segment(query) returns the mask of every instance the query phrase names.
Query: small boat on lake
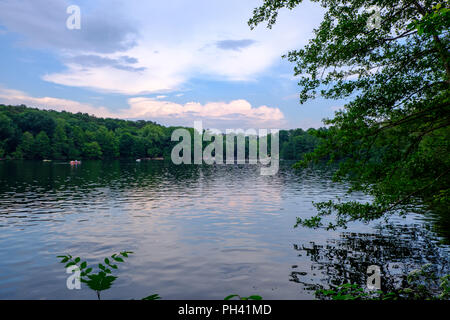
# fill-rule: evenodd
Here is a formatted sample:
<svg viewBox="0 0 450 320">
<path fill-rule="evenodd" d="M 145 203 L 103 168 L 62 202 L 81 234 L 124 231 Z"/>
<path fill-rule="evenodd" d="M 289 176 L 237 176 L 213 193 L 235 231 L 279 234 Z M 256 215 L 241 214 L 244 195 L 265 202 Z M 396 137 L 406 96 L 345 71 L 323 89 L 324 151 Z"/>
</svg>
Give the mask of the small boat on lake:
<svg viewBox="0 0 450 320">
<path fill-rule="evenodd" d="M 70 165 L 73 165 L 71 166 L 76 165 L 80 165 L 81 163 L 81 161 L 76 160 L 72 160 L 71 162 L 70 160 Z"/>
</svg>

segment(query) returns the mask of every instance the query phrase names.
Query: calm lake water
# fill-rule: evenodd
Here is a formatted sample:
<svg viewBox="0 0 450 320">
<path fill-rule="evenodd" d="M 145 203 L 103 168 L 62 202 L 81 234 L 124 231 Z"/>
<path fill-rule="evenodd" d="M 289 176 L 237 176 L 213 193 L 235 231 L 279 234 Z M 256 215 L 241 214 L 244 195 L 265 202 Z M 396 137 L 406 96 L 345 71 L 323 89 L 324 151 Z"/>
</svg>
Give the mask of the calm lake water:
<svg viewBox="0 0 450 320">
<path fill-rule="evenodd" d="M 95 293 L 82 284 L 82 290 L 67 290 L 65 268 L 55 256 L 67 253 L 87 259 L 90 264 L 99 263 L 107 256 L 126 249 L 135 253 L 118 269 L 118 278 L 112 288 L 102 293 L 104 299 L 138 299 L 157 292 L 163 299 L 222 299 L 233 292 L 243 295 L 259 294 L 266 299 L 311 299 L 315 288 L 345 280 L 365 284 L 367 267 L 374 264 L 382 267 L 382 283 L 386 288 L 394 283 L 396 277 L 430 261 L 444 272 L 449 270 L 449 246 L 437 245 L 442 239 L 431 231 L 439 221 L 431 215 L 393 219 L 388 226 L 381 221 L 369 224 L 353 223 L 346 230 L 328 231 L 293 227 L 297 217 L 308 217 L 316 213 L 311 201 L 329 200 L 345 194 L 345 186 L 331 183 L 329 170 L 319 169 L 300 172 L 291 169 L 292 162 L 281 162 L 280 172 L 274 176 L 260 176 L 259 167 L 251 165 L 197 166 L 176 166 L 164 161 L 144 161 L 140 163 L 129 161 L 85 161 L 81 166 L 72 168 L 64 162 L 2 161 L 0 165 L 0 299 L 96 299 Z M 365 201 L 370 200 L 361 193 L 350 198 Z"/>
</svg>

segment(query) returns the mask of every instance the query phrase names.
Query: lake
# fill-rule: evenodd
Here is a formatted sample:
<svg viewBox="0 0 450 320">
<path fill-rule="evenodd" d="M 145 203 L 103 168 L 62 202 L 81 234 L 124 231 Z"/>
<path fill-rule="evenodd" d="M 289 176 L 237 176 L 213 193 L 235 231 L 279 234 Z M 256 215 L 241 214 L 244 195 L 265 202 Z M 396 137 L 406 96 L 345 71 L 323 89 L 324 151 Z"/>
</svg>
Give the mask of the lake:
<svg viewBox="0 0 450 320">
<path fill-rule="evenodd" d="M 281 162 L 279 174 L 272 176 L 261 176 L 257 165 L 224 165 L 218 166 L 174 165 L 167 161 L 86 161 L 76 168 L 58 160 L 47 163 L 35 161 L 1 161 L 0 166 L 0 299 L 97 299 L 95 293 L 82 284 L 82 290 L 68 290 L 66 286 L 67 273 L 56 255 L 69 254 L 82 257 L 91 264 L 102 262 L 103 258 L 119 251 L 127 250 L 135 252 L 118 269 L 118 278 L 112 288 L 102 293 L 102 299 L 138 299 L 157 292 L 163 299 L 221 299 L 233 293 L 244 295 L 259 294 L 265 299 L 312 299 L 316 288 L 346 280 L 364 285 L 368 265 L 379 265 L 382 270 L 382 285 L 386 288 L 398 281 L 398 277 L 426 263 L 430 263 L 449 273 L 449 247 L 441 244 L 442 238 L 434 232 L 441 221 L 434 215 L 411 215 L 405 218 L 392 218 L 389 224 L 379 221 L 368 224 L 352 223 L 347 230 L 328 231 L 294 227 L 297 217 L 308 217 L 316 213 L 311 201 L 330 200 L 337 196 L 345 197 L 346 186 L 331 182 L 330 169 L 318 168 L 300 172 L 291 168 L 292 162 Z M 371 200 L 363 194 L 354 194 L 349 198 L 364 201 Z"/>
</svg>

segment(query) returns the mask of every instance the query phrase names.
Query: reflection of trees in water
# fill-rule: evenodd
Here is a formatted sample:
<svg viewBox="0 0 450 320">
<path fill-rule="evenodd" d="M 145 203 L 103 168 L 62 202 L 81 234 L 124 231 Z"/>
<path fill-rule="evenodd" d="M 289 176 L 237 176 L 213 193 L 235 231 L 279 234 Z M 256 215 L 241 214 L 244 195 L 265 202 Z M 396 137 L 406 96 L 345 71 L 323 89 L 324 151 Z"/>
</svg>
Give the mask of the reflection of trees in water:
<svg viewBox="0 0 450 320">
<path fill-rule="evenodd" d="M 450 244 L 450 216 L 448 207 L 444 205 L 440 206 L 434 205 L 431 212 L 428 213 L 424 218 L 432 223 L 429 224 L 429 226 L 432 231 L 438 234 L 442 237 L 445 244 Z"/>
<path fill-rule="evenodd" d="M 303 272 L 307 270 L 292 271 L 290 281 L 303 284 L 306 290 L 315 290 L 325 287 L 335 286 L 345 283 L 355 283 L 365 287 L 367 279 L 366 269 L 371 265 L 377 265 L 381 268 L 382 291 L 392 291 L 396 288 L 405 287 L 407 274 L 414 269 L 418 269 L 425 264 L 430 263 L 438 275 L 449 274 L 449 247 L 439 247 L 436 239 L 422 225 L 385 225 L 377 227 L 378 233 L 353 233 L 345 232 L 341 234 L 339 239 L 330 239 L 323 245 L 312 242 L 308 244 L 294 244 L 294 248 L 302 257 L 306 255 L 312 263 L 310 272 Z"/>
</svg>

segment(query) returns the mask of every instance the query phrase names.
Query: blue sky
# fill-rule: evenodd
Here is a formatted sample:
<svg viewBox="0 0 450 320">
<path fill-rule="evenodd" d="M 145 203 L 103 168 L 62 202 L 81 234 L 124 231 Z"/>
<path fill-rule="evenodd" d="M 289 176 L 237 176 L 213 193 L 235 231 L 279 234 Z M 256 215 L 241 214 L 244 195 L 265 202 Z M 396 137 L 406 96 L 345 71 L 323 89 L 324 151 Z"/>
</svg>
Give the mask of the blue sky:
<svg viewBox="0 0 450 320">
<path fill-rule="evenodd" d="M 306 2 L 292 11 L 287 10 L 280 12 L 279 21 L 271 30 L 262 25 L 251 31 L 247 24 L 254 8 L 261 4 L 261 0 L 177 0 L 165 1 L 109 0 L 87 1 L 43 0 L 0 0 L 0 34 L 1 56 L 0 103 L 23 104 L 40 108 L 88 113 L 103 117 L 152 120 L 165 125 L 179 125 L 192 126 L 194 120 L 203 120 L 206 127 L 223 129 L 228 128 L 300 128 L 319 127 L 323 118 L 330 117 L 344 102 L 319 99 L 300 105 L 298 101 L 299 88 L 293 74 L 293 65 L 280 57 L 287 51 L 303 47 L 312 36 L 313 28 L 319 25 L 323 13 L 319 5 Z M 70 15 L 66 11 L 71 4 L 79 6 L 81 13 L 81 30 L 70 30 L 65 25 Z"/>
</svg>

